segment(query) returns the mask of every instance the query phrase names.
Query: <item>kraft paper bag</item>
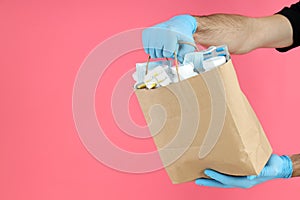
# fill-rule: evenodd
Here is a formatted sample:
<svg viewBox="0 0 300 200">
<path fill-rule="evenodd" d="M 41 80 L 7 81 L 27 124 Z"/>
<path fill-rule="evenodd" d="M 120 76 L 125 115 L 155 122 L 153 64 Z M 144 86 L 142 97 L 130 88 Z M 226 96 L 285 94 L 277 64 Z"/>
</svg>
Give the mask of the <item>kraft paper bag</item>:
<svg viewBox="0 0 300 200">
<path fill-rule="evenodd" d="M 228 62 L 221 66 L 188 79 L 162 87 L 149 90 L 145 89 L 136 89 L 135 92 L 158 151 L 164 167 L 173 183 L 181 183 L 191 181 L 201 177 L 206 177 L 203 172 L 208 168 L 227 174 L 241 176 L 259 174 L 271 156 L 272 150 L 264 131 L 253 110 L 247 99 L 240 88 L 236 74 L 231 59 Z"/>
</svg>

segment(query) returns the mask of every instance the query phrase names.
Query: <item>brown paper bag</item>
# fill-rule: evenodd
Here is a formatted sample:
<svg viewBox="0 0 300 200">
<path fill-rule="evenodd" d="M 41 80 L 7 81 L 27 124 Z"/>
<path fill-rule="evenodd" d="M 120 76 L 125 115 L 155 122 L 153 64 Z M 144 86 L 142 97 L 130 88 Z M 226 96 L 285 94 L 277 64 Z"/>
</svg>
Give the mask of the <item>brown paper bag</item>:
<svg viewBox="0 0 300 200">
<path fill-rule="evenodd" d="M 190 181 L 200 177 L 205 177 L 203 171 L 208 168 L 213 169 L 222 173 L 241 176 L 248 175 L 258 175 L 270 157 L 272 150 L 267 138 L 255 114 L 245 96 L 241 90 L 231 60 L 219 67 L 191 78 L 163 87 L 150 90 L 144 89 L 139 89 L 135 90 L 140 105 L 164 166 L 173 183 L 180 183 Z"/>
</svg>

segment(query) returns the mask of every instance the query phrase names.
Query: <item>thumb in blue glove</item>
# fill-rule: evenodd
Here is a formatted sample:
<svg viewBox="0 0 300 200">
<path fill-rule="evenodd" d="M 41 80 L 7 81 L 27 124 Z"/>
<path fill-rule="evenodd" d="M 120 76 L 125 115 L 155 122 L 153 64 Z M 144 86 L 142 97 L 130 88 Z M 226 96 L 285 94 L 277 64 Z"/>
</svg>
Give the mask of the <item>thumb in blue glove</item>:
<svg viewBox="0 0 300 200">
<path fill-rule="evenodd" d="M 165 22 L 156 25 L 151 27 L 144 30 L 142 34 L 142 40 L 145 52 L 153 58 L 159 58 L 168 57 L 174 58 L 174 52 L 176 52 L 179 61 L 182 62 L 185 54 L 194 51 L 194 47 L 190 45 L 186 44 L 180 44 L 180 41 L 195 44 L 193 37 L 193 32 L 194 34 L 197 28 L 197 23 L 195 18 L 190 15 L 178 15 Z"/>
<path fill-rule="evenodd" d="M 204 173 L 212 179 L 199 178 L 195 182 L 197 185 L 214 187 L 225 188 L 250 188 L 256 185 L 273 179 L 282 178 L 291 178 L 293 171 L 292 163 L 291 159 L 287 156 L 280 156 L 273 154 L 259 175 L 255 176 L 232 176 L 223 174 L 210 169 L 205 170 Z"/>
</svg>

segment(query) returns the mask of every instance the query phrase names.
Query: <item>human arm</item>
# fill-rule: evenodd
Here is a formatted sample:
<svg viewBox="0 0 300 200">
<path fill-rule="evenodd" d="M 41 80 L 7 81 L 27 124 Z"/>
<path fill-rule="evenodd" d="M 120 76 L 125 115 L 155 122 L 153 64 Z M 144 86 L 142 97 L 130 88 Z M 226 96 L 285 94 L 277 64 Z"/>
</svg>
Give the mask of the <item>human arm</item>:
<svg viewBox="0 0 300 200">
<path fill-rule="evenodd" d="M 193 33 L 195 33 L 197 27 L 197 23 L 195 18 L 190 15 L 177 15 L 166 21 L 145 29 L 142 34 L 142 40 L 145 52 L 151 56 L 152 58 L 173 57 L 175 51 L 179 61 L 182 62 L 185 54 L 191 52 L 195 50 L 193 46 L 194 44 Z M 190 44 L 184 44 L 181 42 L 188 43 Z"/>
<path fill-rule="evenodd" d="M 159 24 L 164 24 L 167 31 L 158 30 L 154 33 L 150 31 L 152 27 L 145 29 L 148 34 L 143 34 L 143 44 L 147 54 L 148 53 L 153 57 L 167 57 L 170 55 L 159 53 L 164 51 L 164 47 L 169 45 L 179 43 L 175 32 L 181 32 L 188 37 L 189 41 L 194 36 L 196 42 L 206 46 L 227 44 L 231 53 L 238 54 L 246 53 L 257 48 L 277 48 L 278 51 L 287 51 L 300 45 L 300 1 L 288 7 L 285 7 L 276 14 L 265 17 L 260 17 L 256 18 L 230 14 L 216 14 L 205 16 L 199 16 L 193 15 L 193 20 L 190 16 L 189 19 L 185 19 L 183 24 L 181 19 L 179 23 L 178 23 L 172 19 Z M 180 48 L 179 45 L 168 49 L 172 51 L 183 49 L 180 55 L 182 57 L 186 53 L 193 51 L 193 48 Z M 160 44 L 155 47 L 155 51 L 147 51 L 148 47 L 153 44 Z M 169 26 L 169 21 L 173 21 L 172 26 Z M 193 27 L 197 27 L 196 32 Z M 158 55 L 154 53 L 158 51 Z"/>
<path fill-rule="evenodd" d="M 293 30 L 290 20 L 285 15 L 277 14 L 271 16 L 256 18 L 248 17 L 240 15 L 228 14 L 212 14 L 214 15 L 202 16 L 181 15 L 173 17 L 169 20 L 151 27 L 144 30 L 142 36 L 144 48 L 147 54 L 150 54 L 152 58 L 167 57 L 172 57 L 174 52 L 178 52 L 178 57 L 181 62 L 185 54 L 195 50 L 191 45 L 180 45 L 180 41 L 183 41 L 192 43 L 196 42 L 204 46 L 214 46 L 226 44 L 228 46 L 230 53 L 237 54 L 244 54 L 258 48 L 283 48 L 293 45 Z"/>
<path fill-rule="evenodd" d="M 300 175 L 300 154 L 296 154 L 289 156 L 293 164 L 293 170 L 292 177 L 299 177 Z"/>
<path fill-rule="evenodd" d="M 215 46 L 225 44 L 228 46 L 230 52 L 234 54 L 243 54 L 258 48 L 280 48 L 290 46 L 293 42 L 293 31 L 290 22 L 285 16 L 278 14 L 266 17 L 254 18 L 239 15 L 225 14 L 213 14 L 215 15 L 203 16 L 194 16 L 197 21 L 197 29 L 194 35 L 196 43 L 199 43 L 204 46 Z"/>
<path fill-rule="evenodd" d="M 214 46 L 226 44 L 228 46 L 230 53 L 237 54 L 244 54 L 258 48 L 279 48 L 288 47 L 293 44 L 293 29 L 288 18 L 280 14 L 265 17 L 255 18 L 231 14 L 212 14 L 214 15 L 202 16 L 179 15 L 174 17 L 169 20 L 151 27 L 144 30 L 142 36 L 144 48 L 147 54 L 150 54 L 152 58 L 168 57 L 172 57 L 175 50 L 178 54 L 178 57 L 181 62 L 185 54 L 195 50 L 192 46 L 185 44 L 180 46 L 180 41 L 183 41 L 192 43 L 196 42 L 204 46 Z"/>
<path fill-rule="evenodd" d="M 196 180 L 195 182 L 197 185 L 204 186 L 216 187 L 225 188 L 250 188 L 254 186 L 270 180 L 281 178 L 289 178 L 293 177 L 300 176 L 300 154 L 289 156 L 280 156 L 273 154 L 259 175 L 255 176 L 233 176 L 220 173 L 210 169 L 205 170 L 205 174 L 212 179 L 201 178 Z"/>
</svg>

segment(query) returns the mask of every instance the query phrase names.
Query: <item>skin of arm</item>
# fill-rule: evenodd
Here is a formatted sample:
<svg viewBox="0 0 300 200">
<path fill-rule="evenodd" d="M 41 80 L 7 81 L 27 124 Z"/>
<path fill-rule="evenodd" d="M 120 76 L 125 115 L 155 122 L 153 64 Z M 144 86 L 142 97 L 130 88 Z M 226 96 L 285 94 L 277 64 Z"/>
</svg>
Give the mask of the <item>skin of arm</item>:
<svg viewBox="0 0 300 200">
<path fill-rule="evenodd" d="M 293 172 L 292 177 L 299 177 L 300 175 L 300 154 L 297 154 L 289 156 L 291 158 L 293 165 Z"/>
<path fill-rule="evenodd" d="M 214 14 L 207 16 L 194 16 L 197 22 L 197 29 L 193 36 L 194 36 L 195 42 L 207 47 L 208 46 L 214 46 L 226 44 L 228 47 L 230 52 L 234 54 L 244 54 L 258 48 L 278 48 L 287 47 L 293 44 L 293 32 L 292 27 L 288 19 L 282 15 L 278 14 L 270 16 L 257 18 L 248 17 L 240 15 L 226 14 Z M 290 155 L 293 166 L 293 172 L 292 177 L 300 177 L 300 154 Z"/>
<path fill-rule="evenodd" d="M 278 14 L 270 16 L 257 18 L 248 17 L 240 15 L 228 14 L 212 14 L 214 15 L 202 16 L 194 16 L 197 22 L 197 29 L 193 36 L 196 42 L 204 46 L 215 46 L 225 44 L 228 46 L 230 53 L 237 54 L 244 54 L 258 48 L 279 48 L 291 46 L 293 42 L 293 32 L 292 27 L 288 19 L 282 15 Z"/>
</svg>

